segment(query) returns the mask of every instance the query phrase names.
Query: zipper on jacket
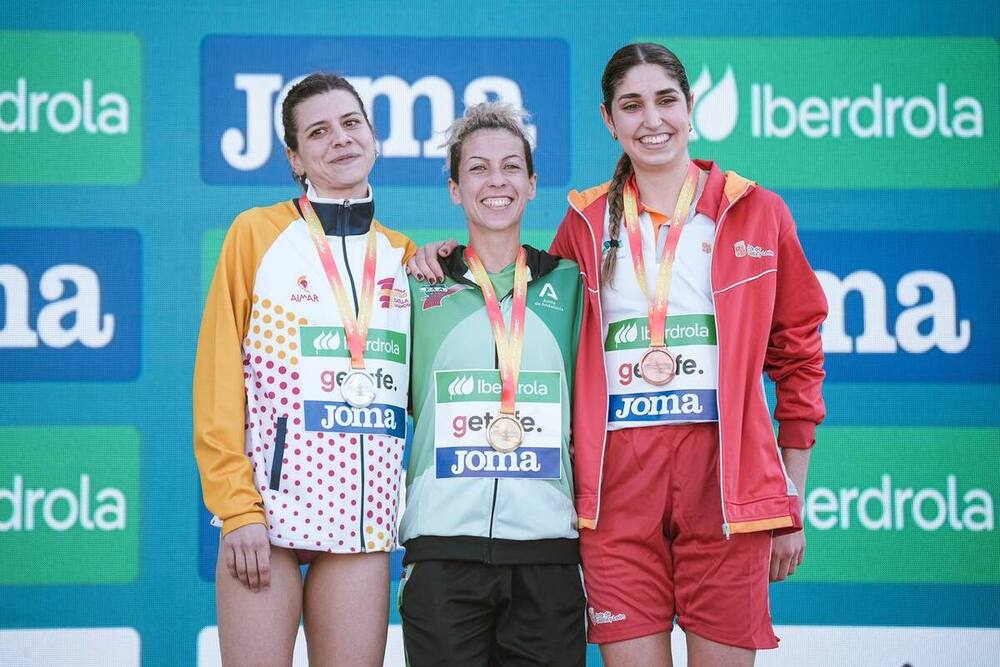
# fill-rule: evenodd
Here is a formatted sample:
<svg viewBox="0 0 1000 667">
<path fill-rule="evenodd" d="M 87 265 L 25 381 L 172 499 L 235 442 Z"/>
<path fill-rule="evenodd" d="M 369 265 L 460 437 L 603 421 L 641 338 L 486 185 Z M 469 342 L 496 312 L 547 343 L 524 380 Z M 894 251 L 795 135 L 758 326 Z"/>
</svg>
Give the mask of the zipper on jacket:
<svg viewBox="0 0 1000 667">
<path fill-rule="evenodd" d="M 287 416 L 282 416 L 277 419 L 275 428 L 276 430 L 269 485 L 269 489 L 275 491 L 279 490 L 281 481 L 281 473 L 283 462 L 283 456 L 286 442 L 287 426 Z"/>
<path fill-rule="evenodd" d="M 594 516 L 595 529 L 599 519 L 605 456 L 608 436 L 607 419 L 610 403 L 610 395 L 607 389 L 607 369 L 606 358 L 601 361 L 601 365 L 606 397 L 606 401 L 604 409 L 605 425 L 602 441 L 601 457 L 598 482 L 595 495 L 596 501 Z M 593 228 L 588 218 L 570 201 L 570 205 L 582 219 L 591 236 L 595 260 L 595 278 L 597 287 L 596 293 L 599 321 L 603 337 L 604 333 L 603 305 L 601 299 L 601 258 L 598 251 L 599 245 Z M 603 225 L 602 227 L 601 239 L 603 240 Z"/>
<path fill-rule="evenodd" d="M 336 231 L 341 240 L 342 256 L 351 287 L 351 293 L 353 298 L 355 315 L 359 314 L 359 306 L 356 286 L 347 253 L 346 238 L 350 220 L 351 205 L 349 200 L 345 200 L 338 211 L 337 218 Z M 361 552 L 367 552 L 364 535 L 364 527 L 366 488 L 365 481 L 365 444 L 364 434 L 358 433 L 359 446 L 360 494 L 360 503 L 358 528 L 359 538 L 359 547 Z"/>
<path fill-rule="evenodd" d="M 495 514 L 498 494 L 499 478 L 494 478 L 492 502 L 489 526 L 487 564 L 492 564 L 493 556 L 493 534 Z M 495 344 L 494 349 L 495 369 L 499 369 L 499 360 Z M 500 300 L 500 304 L 512 296 L 514 290 L 511 290 Z"/>
<path fill-rule="evenodd" d="M 716 402 L 718 421 L 719 476 L 720 492 L 720 500 L 723 522 L 721 527 L 724 538 L 729 541 L 731 533 L 731 527 L 728 521 L 725 505 L 724 476 L 723 429 L 721 403 L 722 385 L 722 351 L 721 346 L 722 342 L 721 329 L 719 322 L 719 311 L 716 301 L 716 294 L 710 268 L 710 282 L 712 290 L 712 298 L 717 334 L 717 353 L 718 383 L 716 398 Z M 752 186 L 748 184 L 746 188 L 726 208 L 720 216 L 716 227 L 713 246 L 718 249 L 718 239 L 721 233 L 722 226 L 726 215 L 732 207 L 748 193 Z M 713 254 L 712 265 L 714 266 L 715 256 Z"/>
</svg>

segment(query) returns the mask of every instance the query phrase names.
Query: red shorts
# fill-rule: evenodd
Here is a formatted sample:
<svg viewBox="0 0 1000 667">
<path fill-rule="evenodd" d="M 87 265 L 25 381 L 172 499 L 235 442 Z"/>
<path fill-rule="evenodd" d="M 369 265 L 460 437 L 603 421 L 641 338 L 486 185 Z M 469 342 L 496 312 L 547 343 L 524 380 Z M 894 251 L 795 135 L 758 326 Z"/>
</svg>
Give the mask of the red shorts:
<svg viewBox="0 0 1000 667">
<path fill-rule="evenodd" d="M 671 631 L 674 617 L 684 630 L 723 644 L 751 649 L 775 648 L 778 642 L 771 625 L 768 595 L 771 531 L 731 535 L 730 540 L 724 539 L 718 467 L 718 428 L 716 423 L 631 428 L 609 432 L 605 456 L 599 524 L 596 530 L 582 530 L 580 540 L 589 618 L 588 640 L 593 643 L 609 643 Z"/>
</svg>

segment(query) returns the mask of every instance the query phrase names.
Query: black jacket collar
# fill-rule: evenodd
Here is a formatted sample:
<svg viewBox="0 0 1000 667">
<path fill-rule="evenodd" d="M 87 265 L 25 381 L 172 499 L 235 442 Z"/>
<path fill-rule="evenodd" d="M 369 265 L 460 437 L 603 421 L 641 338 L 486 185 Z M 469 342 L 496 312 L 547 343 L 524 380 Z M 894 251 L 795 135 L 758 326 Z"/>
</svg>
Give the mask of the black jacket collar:
<svg viewBox="0 0 1000 667">
<path fill-rule="evenodd" d="M 544 251 L 538 250 L 524 243 L 522 247 L 526 250 L 527 258 L 527 265 L 529 269 L 531 278 L 529 282 L 533 281 L 553 271 L 558 266 L 559 258 Z M 457 282 L 475 286 L 475 282 L 468 280 L 465 276 L 469 269 L 464 259 L 464 251 L 466 246 L 458 245 L 449 256 L 443 259 L 442 266 L 446 274 Z"/>
<path fill-rule="evenodd" d="M 373 197 L 366 200 L 356 201 L 345 200 L 345 203 L 310 202 L 318 217 L 326 234 L 330 236 L 349 236 L 366 234 L 369 230 L 374 216 L 375 205 Z M 298 200 L 295 200 L 295 206 L 302 215 Z"/>
</svg>

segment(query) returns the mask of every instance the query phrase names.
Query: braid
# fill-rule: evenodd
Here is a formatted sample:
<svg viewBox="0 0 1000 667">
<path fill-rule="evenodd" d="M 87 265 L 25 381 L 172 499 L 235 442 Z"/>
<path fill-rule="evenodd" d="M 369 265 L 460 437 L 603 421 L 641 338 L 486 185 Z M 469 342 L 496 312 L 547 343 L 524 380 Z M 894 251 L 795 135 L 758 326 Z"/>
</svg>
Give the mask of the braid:
<svg viewBox="0 0 1000 667">
<path fill-rule="evenodd" d="M 619 241 L 623 209 L 623 195 L 624 185 L 631 176 L 633 172 L 631 161 L 628 155 L 623 153 L 617 164 L 608 192 L 609 230 L 609 235 L 612 242 Z M 617 253 L 614 242 L 611 248 L 606 252 L 602 266 L 602 283 L 607 286 L 612 284 L 615 270 Z"/>
</svg>

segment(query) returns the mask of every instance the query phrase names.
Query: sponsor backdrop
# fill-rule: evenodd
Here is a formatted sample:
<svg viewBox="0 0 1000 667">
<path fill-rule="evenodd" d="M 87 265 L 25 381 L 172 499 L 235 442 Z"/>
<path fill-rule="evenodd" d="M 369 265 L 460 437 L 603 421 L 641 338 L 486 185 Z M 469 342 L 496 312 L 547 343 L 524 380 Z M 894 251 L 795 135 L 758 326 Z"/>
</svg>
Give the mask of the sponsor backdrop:
<svg viewBox="0 0 1000 667">
<path fill-rule="evenodd" d="M 0 10 L 0 581 L 0 665 L 218 665 L 213 584 L 217 534 L 201 505 L 191 443 L 190 376 L 203 297 L 225 229 L 237 212 L 294 195 L 281 139 L 280 100 L 297 78 L 318 68 L 348 75 L 370 107 L 383 148 L 373 178 L 379 218 L 421 241 L 462 234 L 462 218 L 446 194 L 440 133 L 466 105 L 497 97 L 532 110 L 540 191 L 525 222 L 526 239 L 546 247 L 566 207 L 565 192 L 605 181 L 618 157 L 598 115 L 600 69 L 616 47 L 642 37 L 672 45 L 686 64 L 695 94 L 693 155 L 720 162 L 778 191 L 789 204 L 832 308 L 822 334 L 828 355 L 827 422 L 820 430 L 805 500 L 807 561 L 789 582 L 772 586 L 772 610 L 784 647 L 761 658 L 761 664 L 988 665 L 1000 650 L 1000 541 L 996 527 L 1000 482 L 1000 368 L 995 267 L 1000 245 L 1000 13 L 995 2 L 975 0 L 955 10 L 934 2 L 748 3 L 509 3 L 496 0 L 481 7 L 457 2 L 352 4 L 309 1 L 287 6 L 220 2 L 197 10 L 174 0 L 141 9 L 125 3 L 5 3 Z M 392 610 L 388 664 L 402 665 L 398 612 Z M 754 257 L 753 239 L 740 248 L 716 250 Z"/>
</svg>

